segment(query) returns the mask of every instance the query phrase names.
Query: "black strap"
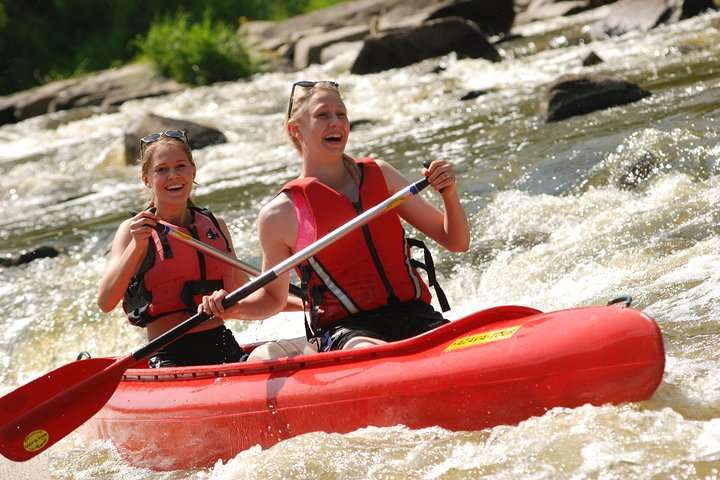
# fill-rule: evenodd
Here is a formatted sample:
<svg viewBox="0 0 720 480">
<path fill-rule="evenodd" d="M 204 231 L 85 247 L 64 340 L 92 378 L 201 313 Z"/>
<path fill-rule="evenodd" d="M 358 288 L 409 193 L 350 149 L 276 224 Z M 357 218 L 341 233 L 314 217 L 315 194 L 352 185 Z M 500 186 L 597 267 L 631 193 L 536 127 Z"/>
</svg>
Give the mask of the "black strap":
<svg viewBox="0 0 720 480">
<path fill-rule="evenodd" d="M 373 263 L 385 290 L 387 304 L 396 304 L 400 302 L 394 290 L 381 261 L 375 245 L 368 225 L 364 225 L 361 229 L 367 247 L 372 259 Z M 352 204 L 359 215 L 363 213 L 361 201 L 359 199 L 358 202 Z"/>
<path fill-rule="evenodd" d="M 147 311 L 148 306 L 152 301 L 152 293 L 145 288 L 144 279 L 144 275 L 154 265 L 156 257 L 152 237 L 148 237 L 148 250 L 136 274 L 132 276 L 124 295 L 125 304 L 124 306 L 127 313 L 128 319 L 131 323 L 140 327 L 144 327 L 154 319 Z"/>
<path fill-rule="evenodd" d="M 198 295 L 206 295 L 218 290 L 224 288 L 224 283 L 222 279 L 216 280 L 204 280 L 187 281 L 184 285 L 180 296 L 189 313 L 197 313 L 197 306 L 194 297 Z"/>
<path fill-rule="evenodd" d="M 163 256 L 166 260 L 167 259 L 173 258 L 173 254 L 172 251 L 167 235 L 162 234 L 158 234 L 163 250 Z"/>
<path fill-rule="evenodd" d="M 301 299 L 303 303 L 303 309 L 305 320 L 305 327 L 306 337 L 308 341 L 312 341 L 319 336 L 319 324 L 318 315 L 319 307 L 323 294 L 323 289 L 327 288 L 322 284 L 309 288 L 309 282 L 312 276 L 312 267 L 306 262 L 297 267 L 300 273 L 301 287 L 300 285 L 301 295 Z"/>
<path fill-rule="evenodd" d="M 408 243 L 411 247 L 422 248 L 424 252 L 424 256 L 425 264 L 415 259 L 410 259 L 411 265 L 415 268 L 420 268 L 426 271 L 428 279 L 428 285 L 434 288 L 438 302 L 440 305 L 443 312 L 450 310 L 450 306 L 445 294 L 437 280 L 432 254 L 423 241 L 416 239 L 408 238 Z"/>
</svg>

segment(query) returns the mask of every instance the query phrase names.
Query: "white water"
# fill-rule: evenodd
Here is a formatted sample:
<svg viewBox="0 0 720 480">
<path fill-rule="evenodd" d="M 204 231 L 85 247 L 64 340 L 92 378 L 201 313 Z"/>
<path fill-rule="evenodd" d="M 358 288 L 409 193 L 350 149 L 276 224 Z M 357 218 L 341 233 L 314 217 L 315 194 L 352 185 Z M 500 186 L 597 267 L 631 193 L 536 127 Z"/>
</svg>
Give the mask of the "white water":
<svg viewBox="0 0 720 480">
<path fill-rule="evenodd" d="M 444 72 L 429 73 L 438 60 L 362 78 L 348 74 L 348 57 L 295 74 L 267 74 L 245 81 L 194 89 L 175 96 L 126 103 L 115 113 L 90 109 L 59 113 L 0 127 L 0 224 L 1 254 L 50 244 L 67 250 L 63 255 L 0 271 L 0 363 L 0 391 L 5 392 L 75 358 L 84 349 L 96 357 L 129 353 L 145 343 L 143 332 L 128 325 L 119 308 L 105 316 L 95 305 L 96 287 L 116 225 L 144 200 L 138 170 L 122 164 L 122 130 L 144 111 L 186 119 L 221 129 L 230 143 L 195 152 L 199 168 L 195 202 L 210 207 L 228 221 L 241 259 L 259 265 L 255 219 L 258 210 L 283 182 L 297 175 L 300 162 L 282 132 L 282 115 L 293 80 L 331 78 L 340 82 L 352 120 L 372 120 L 352 131 L 349 148 L 355 156 L 374 155 L 392 162 L 411 179 L 419 178 L 421 160 L 440 155 L 455 163 L 473 234 L 471 251 L 461 256 L 432 248 L 456 318 L 477 308 L 516 303 L 546 310 L 602 303 L 619 294 L 632 294 L 636 306 L 656 318 L 665 338 L 667 365 L 663 384 L 650 400 L 636 404 L 555 410 L 517 425 L 474 432 L 367 428 L 347 435 L 307 434 L 263 451 L 256 447 L 208 470 L 160 473 L 130 468 L 108 444 L 86 444 L 74 433 L 31 461 L 19 464 L 0 458 L 0 479 L 233 479 L 237 478 L 422 479 L 573 479 L 720 478 L 720 301 L 720 214 L 720 145 L 717 139 L 720 90 L 720 14 L 707 15 L 641 35 L 579 43 L 583 24 L 594 20 L 596 13 L 537 24 L 522 31 L 528 38 L 503 45 L 503 63 L 443 58 Z M 639 103 L 545 125 L 536 116 L 543 85 L 562 73 L 591 72 L 629 77 L 654 93 Z M 263 323 L 231 323 L 240 341 L 302 334 L 299 318 L 287 314 Z M 658 159 L 651 174 L 634 189 L 624 188 L 621 180 L 646 153 Z M 579 61 L 592 49 L 607 62 L 583 69 Z M 464 103 L 458 99 L 469 90 L 489 90 L 488 94 Z"/>
</svg>

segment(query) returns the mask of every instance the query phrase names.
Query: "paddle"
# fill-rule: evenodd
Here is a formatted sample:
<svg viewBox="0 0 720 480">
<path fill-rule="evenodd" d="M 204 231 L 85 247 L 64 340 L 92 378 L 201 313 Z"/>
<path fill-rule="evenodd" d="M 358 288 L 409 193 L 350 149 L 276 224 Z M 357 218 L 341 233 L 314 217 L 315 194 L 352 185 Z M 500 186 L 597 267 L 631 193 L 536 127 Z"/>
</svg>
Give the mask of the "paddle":
<svg viewBox="0 0 720 480">
<path fill-rule="evenodd" d="M 159 234 L 171 236 L 191 247 L 197 249 L 214 257 L 246 273 L 255 277 L 259 276 L 261 272 L 258 268 L 229 255 L 227 253 L 213 247 L 177 229 L 162 221 L 157 223 L 155 229 Z M 302 299 L 301 290 L 297 285 L 290 284 L 289 288 L 290 294 Z M 131 211 L 130 213 L 134 216 L 138 212 Z"/>
<path fill-rule="evenodd" d="M 80 426 L 102 408 L 113 394 L 126 370 L 210 318 L 205 312 L 195 315 L 151 341 L 136 351 L 122 358 L 95 358 L 75 361 L 42 376 L 0 398 L 0 453 L 10 460 L 25 461 L 42 452 Z M 261 288 L 348 233 L 392 209 L 418 193 L 429 185 L 426 177 L 395 194 L 287 259 L 231 293 L 223 300 L 223 307 L 228 308 Z"/>
</svg>

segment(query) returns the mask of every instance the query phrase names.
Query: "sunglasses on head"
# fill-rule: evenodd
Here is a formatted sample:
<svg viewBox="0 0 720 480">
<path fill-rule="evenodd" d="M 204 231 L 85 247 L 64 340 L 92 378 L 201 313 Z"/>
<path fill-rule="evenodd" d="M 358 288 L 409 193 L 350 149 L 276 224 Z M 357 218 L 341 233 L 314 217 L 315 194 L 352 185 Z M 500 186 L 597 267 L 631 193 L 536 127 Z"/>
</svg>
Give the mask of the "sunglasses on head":
<svg viewBox="0 0 720 480">
<path fill-rule="evenodd" d="M 147 145 L 157 141 L 164 136 L 171 138 L 180 139 L 184 143 L 189 146 L 186 134 L 186 132 L 181 130 L 168 130 L 170 131 L 161 132 L 150 134 L 140 139 L 141 147 L 141 155 L 143 154 L 145 149 Z"/>
<path fill-rule="evenodd" d="M 339 88 L 339 83 L 332 81 L 299 81 L 292 84 L 289 103 L 288 108 L 288 114 L 287 118 L 290 119 L 292 114 L 292 109 L 293 103 L 294 91 L 296 87 L 309 88 L 314 87 L 319 84 L 325 84 L 329 86 L 335 88 Z"/>
</svg>

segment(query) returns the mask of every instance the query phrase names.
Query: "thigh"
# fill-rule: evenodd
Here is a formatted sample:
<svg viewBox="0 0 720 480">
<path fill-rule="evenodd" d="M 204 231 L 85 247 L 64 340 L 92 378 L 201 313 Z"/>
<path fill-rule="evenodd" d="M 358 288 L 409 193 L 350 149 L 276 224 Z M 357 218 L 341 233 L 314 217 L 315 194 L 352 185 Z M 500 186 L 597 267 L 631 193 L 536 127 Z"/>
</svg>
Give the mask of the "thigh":
<svg viewBox="0 0 720 480">
<path fill-rule="evenodd" d="M 310 342 L 304 337 L 289 339 L 283 339 L 275 341 L 270 341 L 256 347 L 249 354 L 247 361 L 262 360 L 266 360 L 285 357 L 316 353 L 318 352 L 318 347 L 316 342 Z"/>
<path fill-rule="evenodd" d="M 325 351 L 332 350 L 340 350 L 345 349 L 348 342 L 352 342 L 354 338 L 359 337 L 374 339 L 384 342 L 390 342 L 396 339 L 392 331 L 385 322 L 380 319 L 367 317 L 362 320 L 345 321 L 330 328 L 323 336 L 321 350 Z"/>
<path fill-rule="evenodd" d="M 403 339 L 413 337 L 433 329 L 444 324 L 449 323 L 449 321 L 443 317 L 441 313 L 436 311 L 431 305 L 419 301 L 417 302 L 410 302 L 405 312 L 403 321 L 400 325 L 400 329 L 397 334 L 398 339 Z"/>
</svg>

